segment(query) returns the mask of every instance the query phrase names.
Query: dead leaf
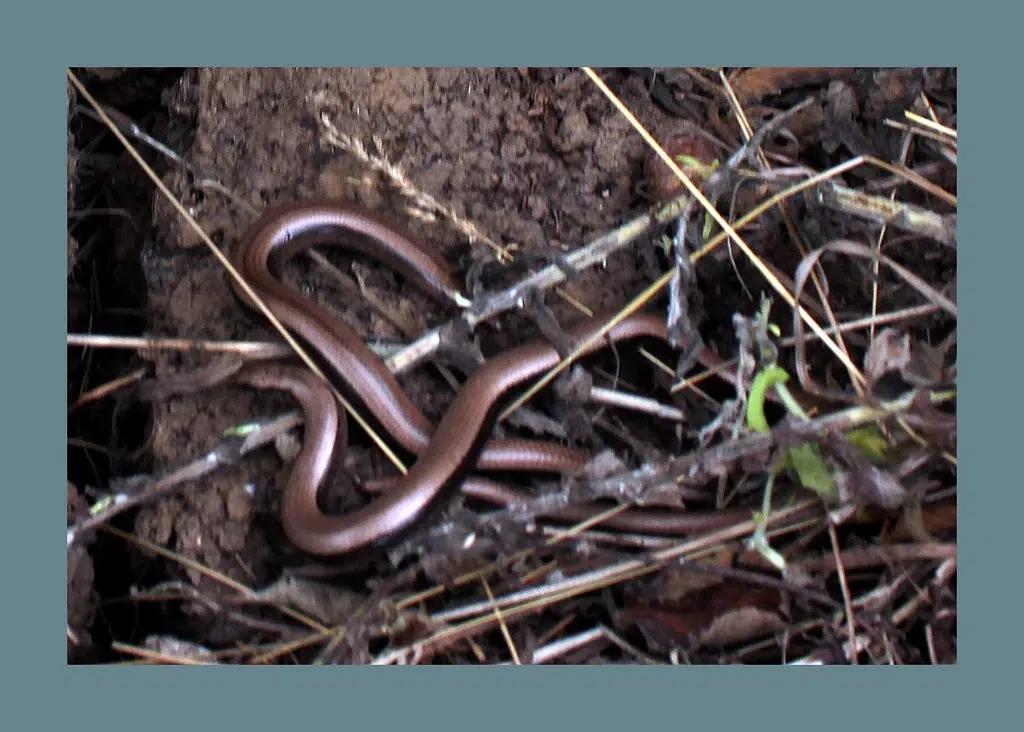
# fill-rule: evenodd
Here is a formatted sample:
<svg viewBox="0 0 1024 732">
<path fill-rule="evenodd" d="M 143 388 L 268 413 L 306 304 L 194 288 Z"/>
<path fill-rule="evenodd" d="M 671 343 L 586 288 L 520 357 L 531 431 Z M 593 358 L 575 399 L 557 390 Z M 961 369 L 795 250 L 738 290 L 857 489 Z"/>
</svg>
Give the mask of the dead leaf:
<svg viewBox="0 0 1024 732">
<path fill-rule="evenodd" d="M 921 506 L 919 513 L 915 516 L 901 516 L 896 525 L 884 533 L 880 539 L 880 544 L 896 544 L 905 542 L 915 538 L 919 528 L 929 535 L 938 535 L 957 530 L 957 507 L 955 503 L 925 505 Z M 908 521 L 918 522 L 920 527 L 909 525 Z"/>
<path fill-rule="evenodd" d="M 724 582 L 691 593 L 676 604 L 639 604 L 619 613 L 616 619 L 621 628 L 635 627 L 645 636 L 652 651 L 667 652 L 681 646 L 722 647 L 744 642 L 784 628 L 789 603 L 778 589 L 752 587 L 744 583 Z"/>
<path fill-rule="evenodd" d="M 838 490 L 840 502 L 847 503 L 876 505 L 888 509 L 899 508 L 907 499 L 909 494 L 897 477 L 887 470 L 873 464 L 846 436 L 838 434 L 828 434 L 823 443 L 833 458 L 837 458 L 842 464 L 834 468 L 832 476 Z"/>
<path fill-rule="evenodd" d="M 888 375 L 896 373 L 906 385 L 926 388 L 931 387 L 944 381 L 946 377 L 945 361 L 947 353 L 953 342 L 951 339 L 936 346 L 917 340 L 912 340 L 909 335 L 892 328 L 886 328 L 880 332 L 872 342 L 865 356 L 864 366 L 868 387 L 873 393 L 877 393 L 879 384 Z"/>
<path fill-rule="evenodd" d="M 216 663 L 216 657 L 212 651 L 200 645 L 169 636 L 163 635 L 151 635 L 144 640 L 144 647 L 162 656 L 206 663 Z"/>
<path fill-rule="evenodd" d="M 864 371 L 868 387 L 873 393 L 880 379 L 887 374 L 893 372 L 902 373 L 911 362 L 911 351 L 909 334 L 900 334 L 898 330 L 891 328 L 885 328 L 878 333 L 875 339 L 871 342 L 864 359 Z"/>
<path fill-rule="evenodd" d="M 742 105 L 794 88 L 816 85 L 826 81 L 846 79 L 853 75 L 857 69 L 846 67 L 758 67 L 743 71 L 731 81 L 734 93 Z"/>
<path fill-rule="evenodd" d="M 907 492 L 896 478 L 886 471 L 872 465 L 868 464 L 854 468 L 841 468 L 834 471 L 833 476 L 838 489 L 840 501 L 879 506 L 888 509 L 899 508 L 907 498 Z"/>
</svg>

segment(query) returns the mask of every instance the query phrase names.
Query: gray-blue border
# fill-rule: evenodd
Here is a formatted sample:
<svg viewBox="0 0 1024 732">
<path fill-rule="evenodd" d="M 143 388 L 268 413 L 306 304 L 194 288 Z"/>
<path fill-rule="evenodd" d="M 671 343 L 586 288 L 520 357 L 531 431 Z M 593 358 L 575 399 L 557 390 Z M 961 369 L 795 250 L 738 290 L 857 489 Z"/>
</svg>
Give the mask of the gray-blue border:
<svg viewBox="0 0 1024 732">
<path fill-rule="evenodd" d="M 3 538 L 5 654 L 12 672 L 3 679 L 5 710 L 11 722 L 118 725 L 157 729 L 199 724 L 281 729 L 282 725 L 436 724 L 510 728 L 528 725 L 619 728 L 727 723 L 846 726 L 921 724 L 962 726 L 964 702 L 979 694 L 982 708 L 995 712 L 1015 672 L 1016 596 L 1010 589 L 983 596 L 987 623 L 975 631 L 966 658 L 983 663 L 991 678 L 954 697 L 955 668 L 907 671 L 898 680 L 881 677 L 884 671 L 832 670 L 784 679 L 785 670 L 669 668 L 425 669 L 376 672 L 372 669 L 280 670 L 66 668 L 58 631 L 63 607 L 59 595 L 59 485 L 64 464 L 45 445 L 45 434 L 56 432 L 65 408 L 58 391 L 59 328 L 66 295 L 56 274 L 64 271 L 65 75 L 66 65 L 561 65 L 797 65 L 959 65 L 967 80 L 968 177 L 979 184 L 960 189 L 968 207 L 959 238 L 968 248 L 964 287 L 1013 294 L 1020 273 L 1011 227 L 996 227 L 998 212 L 1018 209 L 1017 186 L 1001 179 L 1013 157 L 1018 88 L 996 76 L 1018 68 L 1010 53 L 983 66 L 974 56 L 974 42 L 992 55 L 1019 48 L 1018 27 L 979 6 L 862 2 L 831 7 L 820 2 L 627 4 L 517 2 L 491 5 L 476 2 L 223 4 L 182 1 L 158 7 L 125 2 L 26 4 L 7 10 L 1 33 L 8 60 L 3 66 L 7 106 L 2 122 L 7 152 L 2 178 L 8 252 L 2 315 L 13 358 L 2 359 L 11 426 L 4 439 L 9 464 Z M 991 479 L 967 484 L 986 496 L 968 505 L 966 528 L 985 532 L 973 551 L 990 568 L 994 586 L 1012 587 L 1015 574 L 999 572 L 1000 558 L 1015 558 L 1021 492 L 999 476 L 1014 475 L 1006 457 L 1018 430 L 995 404 L 983 414 L 993 423 L 983 440 L 969 433 L 960 454 Z M 1012 387 L 1019 360 L 996 349 L 978 359 L 976 373 L 987 367 L 990 392 L 968 392 L 963 415 L 979 417 L 987 398 Z M 967 345 L 986 319 L 981 308 L 968 305 Z M 999 242 L 985 259 L 975 247 Z M 1013 298 L 998 311 L 1012 316 Z M 994 163 L 983 178 L 979 161 Z M 989 652 L 980 654 L 978 641 L 989 641 Z"/>
</svg>

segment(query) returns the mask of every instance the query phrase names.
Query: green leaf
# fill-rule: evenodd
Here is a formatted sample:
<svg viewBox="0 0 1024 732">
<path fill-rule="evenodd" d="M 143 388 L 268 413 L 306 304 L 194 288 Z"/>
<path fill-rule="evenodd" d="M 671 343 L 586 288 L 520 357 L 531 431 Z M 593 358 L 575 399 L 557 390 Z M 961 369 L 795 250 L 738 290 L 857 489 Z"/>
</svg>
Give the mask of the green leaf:
<svg viewBox="0 0 1024 732">
<path fill-rule="evenodd" d="M 714 227 L 714 220 L 710 213 L 705 209 L 704 216 L 704 225 L 702 231 L 702 238 L 705 243 L 710 240 Z"/>
<path fill-rule="evenodd" d="M 885 459 L 888 448 L 888 442 L 876 425 L 866 425 L 849 430 L 846 434 L 847 438 L 857 447 L 859 451 L 872 461 L 880 462 Z"/>
<path fill-rule="evenodd" d="M 677 164 L 682 168 L 695 168 L 702 169 L 706 167 L 705 164 L 695 157 L 684 154 L 678 154 L 674 159 Z"/>
<path fill-rule="evenodd" d="M 818 493 L 824 500 L 835 500 L 838 496 L 838 491 L 829 469 L 816 445 L 805 444 L 788 451 L 780 468 L 792 467 L 803 486 Z M 769 429 L 764 411 L 767 390 L 781 384 L 785 384 L 789 379 L 788 372 L 776 365 L 772 365 L 755 375 L 748 398 L 746 418 L 748 426 L 757 432 L 766 433 Z"/>
<path fill-rule="evenodd" d="M 832 502 L 838 499 L 838 490 L 828 467 L 823 458 L 817 445 L 805 444 L 789 450 L 787 457 L 803 486 L 815 492 L 825 500 Z"/>
<path fill-rule="evenodd" d="M 776 364 L 757 373 L 753 381 L 747 403 L 747 423 L 750 428 L 761 433 L 767 433 L 769 429 L 764 411 L 767 390 L 778 384 L 787 382 L 789 378 L 788 373 Z"/>
</svg>

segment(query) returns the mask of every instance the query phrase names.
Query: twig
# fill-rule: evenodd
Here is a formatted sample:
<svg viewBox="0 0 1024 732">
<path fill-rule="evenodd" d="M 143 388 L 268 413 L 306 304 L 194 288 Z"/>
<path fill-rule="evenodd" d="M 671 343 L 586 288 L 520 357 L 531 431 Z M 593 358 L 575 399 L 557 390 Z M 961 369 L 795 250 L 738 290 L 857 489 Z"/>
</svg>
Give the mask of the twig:
<svg viewBox="0 0 1024 732">
<path fill-rule="evenodd" d="M 391 665 L 418 657 L 434 646 L 466 637 L 494 624 L 493 610 L 496 605 L 506 609 L 502 616 L 507 621 L 536 612 L 556 602 L 567 600 L 595 590 L 657 571 L 667 563 L 708 551 L 713 547 L 736 540 L 753 530 L 755 521 L 747 521 L 707 536 L 677 544 L 669 548 L 655 552 L 644 558 L 627 560 L 554 583 L 521 591 L 487 602 L 473 604 L 435 615 L 431 619 L 438 622 L 449 622 L 459 618 L 477 616 L 460 625 L 448 628 L 409 646 L 387 652 L 375 659 L 373 665 Z M 807 502 L 775 513 L 771 517 L 772 526 L 796 521 L 817 505 L 813 502 Z"/>
<path fill-rule="evenodd" d="M 901 544 L 877 546 L 843 550 L 839 554 L 845 567 L 850 570 L 858 570 L 883 564 L 887 564 L 927 560 L 955 560 L 957 556 L 957 545 L 950 543 L 929 543 L 927 544 Z M 838 565 L 836 555 L 789 562 L 790 568 L 795 572 L 805 573 L 820 572 L 835 572 Z"/>
<path fill-rule="evenodd" d="M 587 489 L 597 495 L 642 494 L 644 489 L 681 477 L 691 482 L 708 479 L 719 474 L 722 469 L 749 455 L 760 454 L 773 450 L 785 450 L 820 439 L 825 434 L 845 431 L 901 413 L 910 407 L 912 399 L 909 395 L 893 403 L 882 407 L 856 407 L 807 420 L 784 425 L 764 433 L 753 433 L 728 442 L 665 461 L 657 466 L 649 466 L 588 482 Z"/>
<path fill-rule="evenodd" d="M 636 218 L 615 230 L 598 238 L 588 245 L 565 256 L 566 263 L 574 270 L 581 271 L 606 261 L 610 255 L 627 246 L 656 225 L 663 225 L 678 217 L 689 201 L 689 195 L 682 195 L 662 207 L 652 215 L 646 214 Z M 529 293 L 548 289 L 564 281 L 567 275 L 558 263 L 554 263 L 527 277 L 506 290 L 488 295 L 483 302 L 476 302 L 463 317 L 471 328 L 500 313 L 520 307 Z"/>
<path fill-rule="evenodd" d="M 896 228 L 911 233 L 929 237 L 947 246 L 956 247 L 956 214 L 942 215 L 915 205 L 867 194 L 832 183 L 820 185 L 816 190 L 817 201 L 825 207 Z"/>
<path fill-rule="evenodd" d="M 198 340 L 176 338 L 132 337 L 90 334 L 67 334 L 67 345 L 79 347 L 164 351 L 168 350 L 222 353 L 229 353 L 258 358 L 276 358 L 291 354 L 291 350 L 281 343 Z"/>
<path fill-rule="evenodd" d="M 234 464 L 238 458 L 274 440 L 280 435 L 302 423 L 301 413 L 295 412 L 283 416 L 252 432 L 237 446 L 222 445 L 184 466 L 175 469 L 156 479 L 136 476 L 119 482 L 121 487 L 96 505 L 90 515 L 67 529 L 67 543 L 68 547 L 93 530 L 106 523 L 116 516 L 132 508 L 172 492 L 185 482 L 195 480 L 226 464 Z"/>
</svg>

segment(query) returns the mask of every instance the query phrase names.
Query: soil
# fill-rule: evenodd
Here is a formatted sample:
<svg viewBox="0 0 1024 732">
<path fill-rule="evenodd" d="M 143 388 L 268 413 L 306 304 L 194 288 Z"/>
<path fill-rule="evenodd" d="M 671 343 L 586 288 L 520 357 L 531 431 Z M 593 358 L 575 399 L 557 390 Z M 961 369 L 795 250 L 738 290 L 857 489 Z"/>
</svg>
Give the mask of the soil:
<svg viewBox="0 0 1024 732">
<path fill-rule="evenodd" d="M 650 209 L 643 182 L 648 147 L 630 124 L 579 69 L 382 69 L 235 69 L 78 71 L 89 91 L 187 160 L 188 170 L 141 144 L 143 154 L 222 251 L 228 252 L 259 210 L 271 204 L 316 197 L 351 201 L 385 214 L 434 248 L 460 276 L 492 253 L 486 241 L 471 241 L 453 221 L 469 221 L 491 241 L 524 253 L 547 254 L 574 250 Z M 125 603 L 128 594 L 175 580 L 202 596 L 223 596 L 225 577 L 256 589 L 274 582 L 289 551 L 275 520 L 279 490 L 290 469 L 273 450 L 264 448 L 111 522 L 138 542 L 102 530 L 69 553 L 68 586 L 69 660 L 104 663 L 121 657 L 110 643 L 143 644 L 148 637 L 176 636 L 212 649 L 253 642 L 253 628 L 185 601 Z M 219 341 L 277 341 L 275 333 L 234 298 L 223 266 L 100 124 L 81 110 L 89 105 L 70 93 L 69 210 L 95 211 L 69 223 L 69 331 Z M 292 409 L 285 396 L 225 385 L 147 405 L 117 395 L 75 408 L 69 418 L 69 507 L 92 501 L 112 479 L 140 473 L 156 474 L 190 463 L 221 444 L 225 429 Z M 306 259 L 288 270 L 306 293 L 345 319 L 368 340 L 407 342 L 451 314 L 393 272 L 363 260 L 330 254 L 350 283 L 347 288 Z M 900 132 L 883 124 L 922 92 L 953 106 L 945 123 L 955 127 L 955 70 L 892 70 L 881 85 L 869 70 L 846 80 L 857 96 L 856 136 L 823 125 L 801 133 L 798 160 L 819 170 L 860 153 L 891 161 L 899 156 Z M 665 141 L 688 121 L 706 128 L 712 94 L 707 84 L 682 71 L 660 70 L 653 83 L 647 69 L 607 69 L 599 74 L 653 136 Z M 699 262 L 691 315 L 705 341 L 726 357 L 737 351 L 731 317 L 757 310 L 746 291 L 766 290 L 755 269 L 725 252 Z M 586 270 L 563 288 L 594 313 L 619 309 L 657 277 L 669 261 L 654 247 L 660 230 L 610 258 L 606 267 Z M 199 352 L 69 349 L 69 405 L 82 393 L 138 370 L 159 378 L 210 365 L 210 355 Z M 791 277 L 799 258 L 779 217 L 767 216 L 750 236 L 762 256 Z M 537 335 L 524 313 L 508 313 L 482 327 L 477 335 L 483 352 L 491 354 Z M 401 376 L 402 385 L 436 423 L 453 395 L 433 369 Z M 861 270 L 847 274 L 839 267 L 830 271 L 833 304 L 839 312 L 862 312 L 869 297 Z M 813 242 L 874 229 L 807 210 L 797 201 L 798 228 Z M 896 247 L 890 256 L 909 257 L 916 274 L 939 286 L 955 281 L 955 254 L 923 260 Z M 381 457 L 357 439 L 352 460 L 363 475 L 380 468 Z M 551 296 L 547 301 L 560 321 L 579 315 L 566 300 Z M 817 80 L 778 102 L 813 94 L 823 99 L 829 82 Z M 865 167 L 845 178 L 855 187 L 885 176 Z M 891 310 L 916 301 L 907 292 L 886 290 Z M 365 148 L 365 156 L 330 139 L 332 129 Z M 931 180 L 955 194 L 955 169 Z M 442 204 L 453 216 L 424 211 L 424 195 Z M 401 172 L 408 187 L 380 168 L 385 162 Z M 715 147 L 723 160 L 732 150 L 720 142 Z M 176 553 L 172 560 L 144 543 Z M 918 325 L 945 327 L 939 317 Z"/>
</svg>

